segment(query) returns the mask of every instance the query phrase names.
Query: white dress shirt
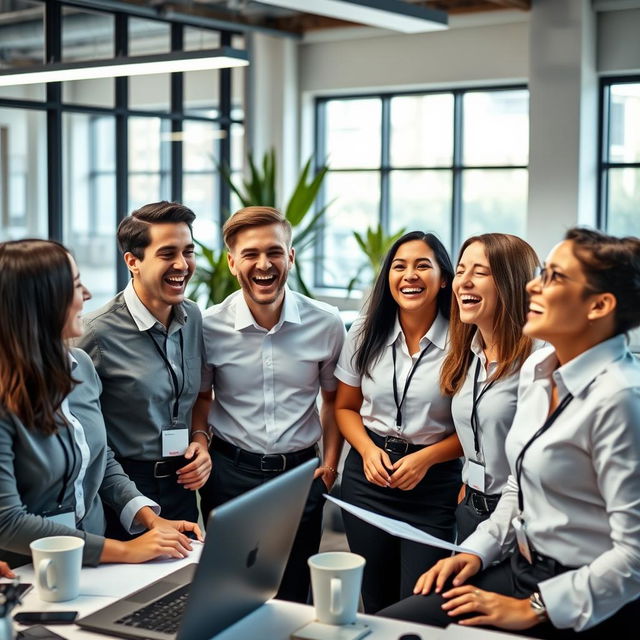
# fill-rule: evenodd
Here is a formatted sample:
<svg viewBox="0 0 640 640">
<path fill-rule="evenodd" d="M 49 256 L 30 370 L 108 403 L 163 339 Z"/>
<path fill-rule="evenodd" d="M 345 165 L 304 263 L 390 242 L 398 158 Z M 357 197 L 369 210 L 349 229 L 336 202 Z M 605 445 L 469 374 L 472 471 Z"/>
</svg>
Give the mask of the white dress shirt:
<svg viewBox="0 0 640 640">
<path fill-rule="evenodd" d="M 245 301 L 242 291 L 235 292 L 221 303 L 210 308 L 203 313 L 203 328 L 206 356 L 206 363 L 201 390 L 206 391 L 213 387 L 214 396 L 209 415 L 214 434 L 238 447 L 258 453 L 284 453 L 298 451 L 314 445 L 321 436 L 321 427 L 316 400 L 320 389 L 333 392 L 337 385 L 334 369 L 344 341 L 345 329 L 337 308 L 302 295 L 286 287 L 284 301 L 279 322 L 270 331 L 258 325 Z"/>
<path fill-rule="evenodd" d="M 364 320 L 361 316 L 352 325 L 336 368 L 336 377 L 349 386 L 361 388 L 363 400 L 360 412 L 364 426 L 380 436 L 391 435 L 401 437 L 413 444 L 430 445 L 440 441 L 454 432 L 451 410 L 451 399 L 442 395 L 439 388 L 440 369 L 447 349 L 448 321 L 438 314 L 431 327 L 420 341 L 420 352 L 410 355 L 398 317 L 381 355 L 371 368 L 371 376 L 361 376 L 355 367 L 355 354 L 359 341 L 359 334 Z M 402 406 L 403 423 L 399 431 L 396 427 L 396 407 L 393 389 L 394 366 L 391 347 L 396 344 L 396 370 L 398 394 L 401 399 L 407 377 L 424 349 L 428 349 L 415 371 Z"/>
<path fill-rule="evenodd" d="M 513 421 L 517 404 L 517 393 L 520 374 L 519 370 L 492 383 L 490 387 L 483 393 L 488 380 L 498 367 L 498 362 L 487 363 L 483 350 L 481 335 L 477 330 L 470 346 L 474 356 L 471 361 L 464 383 L 458 392 L 452 398 L 451 410 L 455 427 L 464 452 L 464 464 L 462 472 L 462 479 L 465 484 L 469 482 L 469 459 L 485 465 L 485 494 L 500 494 L 506 484 L 509 473 L 509 467 L 505 454 L 505 439 Z M 480 397 L 477 403 L 476 412 L 478 422 L 480 453 L 476 455 L 471 418 L 473 406 L 474 378 L 478 360 L 481 364 L 476 386 L 476 397 Z M 533 348 L 539 348 L 543 343 L 535 340 Z"/>
<path fill-rule="evenodd" d="M 551 621 L 558 628 L 573 628 L 578 631 L 594 626 L 640 595 L 640 364 L 628 351 L 623 334 L 597 345 L 559 368 L 553 347 L 546 347 L 531 355 L 523 366 L 516 414 L 506 442 L 506 452 L 512 474 L 495 511 L 463 544 L 483 557 L 486 566 L 513 542 L 512 518 L 519 513 L 515 461 L 524 446 L 545 421 L 549 412 L 553 380 L 557 386 L 559 401 L 570 392 L 574 398 L 549 429 L 530 446 L 524 457 L 521 481 L 524 501 L 523 517 L 529 541 L 535 550 L 575 569 L 541 582 L 539 586 Z"/>
</svg>

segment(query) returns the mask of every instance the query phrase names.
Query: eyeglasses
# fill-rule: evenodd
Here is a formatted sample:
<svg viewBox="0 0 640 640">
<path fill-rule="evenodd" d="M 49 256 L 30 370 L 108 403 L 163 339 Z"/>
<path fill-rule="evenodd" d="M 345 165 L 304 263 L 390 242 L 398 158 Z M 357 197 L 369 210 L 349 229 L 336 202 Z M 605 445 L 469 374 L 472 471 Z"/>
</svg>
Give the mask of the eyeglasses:
<svg viewBox="0 0 640 640">
<path fill-rule="evenodd" d="M 556 270 L 544 267 L 536 267 L 534 271 L 534 278 L 539 278 L 541 283 L 542 288 L 546 288 L 550 283 L 560 283 L 564 281 L 572 281 L 583 285 L 585 288 L 593 293 L 599 293 L 600 292 L 586 283 L 580 281 Z"/>
</svg>

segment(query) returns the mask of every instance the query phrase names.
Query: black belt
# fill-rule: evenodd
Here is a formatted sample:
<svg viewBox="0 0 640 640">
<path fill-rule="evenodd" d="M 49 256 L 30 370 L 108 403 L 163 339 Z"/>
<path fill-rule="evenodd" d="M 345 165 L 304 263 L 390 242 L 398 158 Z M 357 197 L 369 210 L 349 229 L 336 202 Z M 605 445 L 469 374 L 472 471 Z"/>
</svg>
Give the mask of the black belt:
<svg viewBox="0 0 640 640">
<path fill-rule="evenodd" d="M 465 504 L 470 504 L 478 513 L 483 515 L 492 513 L 499 501 L 501 494 L 486 494 L 465 485 Z"/>
<path fill-rule="evenodd" d="M 426 445 L 413 444 L 402 438 L 394 436 L 381 436 L 370 430 L 366 429 L 368 435 L 375 444 L 389 453 L 403 456 L 420 450 L 425 448 Z"/>
<path fill-rule="evenodd" d="M 229 443 L 214 435 L 212 438 L 211 446 L 212 450 L 217 452 L 232 460 L 235 465 L 244 465 L 265 472 L 281 472 L 299 465 L 317 456 L 316 447 L 314 446 L 294 452 L 273 454 L 261 454 L 248 451 Z"/>
<path fill-rule="evenodd" d="M 189 463 L 181 456 L 177 456 L 151 461 L 143 461 L 126 458 L 118 460 L 126 472 L 131 472 L 135 474 L 142 474 L 151 476 L 157 479 L 172 477 L 176 477 L 176 471 Z"/>
<path fill-rule="evenodd" d="M 521 554 L 519 550 L 515 550 L 515 557 L 522 567 L 537 567 L 542 569 L 551 575 L 556 575 L 579 568 L 575 567 L 564 565 L 553 558 L 540 553 L 531 548 L 530 550 L 532 559 L 532 563 L 529 563 L 527 559 Z"/>
</svg>

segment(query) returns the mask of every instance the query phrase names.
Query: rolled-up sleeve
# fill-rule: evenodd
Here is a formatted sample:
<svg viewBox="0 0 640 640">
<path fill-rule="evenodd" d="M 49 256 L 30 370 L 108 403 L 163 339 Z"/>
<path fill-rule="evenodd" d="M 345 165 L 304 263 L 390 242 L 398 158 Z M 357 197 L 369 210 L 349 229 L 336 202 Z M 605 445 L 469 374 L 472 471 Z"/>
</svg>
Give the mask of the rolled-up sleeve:
<svg viewBox="0 0 640 640">
<path fill-rule="evenodd" d="M 608 618 L 623 606 L 640 595 L 640 389 L 624 389 L 615 395 L 594 421 L 592 433 L 592 459 L 599 489 L 606 506 L 611 532 L 611 548 L 597 557 L 589 564 L 542 582 L 539 586 L 551 621 L 558 628 L 572 628 L 578 631 L 590 628 Z"/>
</svg>

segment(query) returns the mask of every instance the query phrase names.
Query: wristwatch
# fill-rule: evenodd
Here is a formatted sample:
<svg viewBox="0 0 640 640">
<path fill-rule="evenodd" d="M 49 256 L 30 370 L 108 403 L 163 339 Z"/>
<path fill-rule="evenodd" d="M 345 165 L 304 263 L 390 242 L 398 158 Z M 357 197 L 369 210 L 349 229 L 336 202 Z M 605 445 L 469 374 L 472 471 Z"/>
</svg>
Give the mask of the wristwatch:
<svg viewBox="0 0 640 640">
<path fill-rule="evenodd" d="M 530 605 L 532 609 L 538 618 L 539 622 L 545 622 L 549 620 L 546 607 L 541 595 L 539 592 L 535 592 L 530 595 L 529 600 Z"/>
</svg>

